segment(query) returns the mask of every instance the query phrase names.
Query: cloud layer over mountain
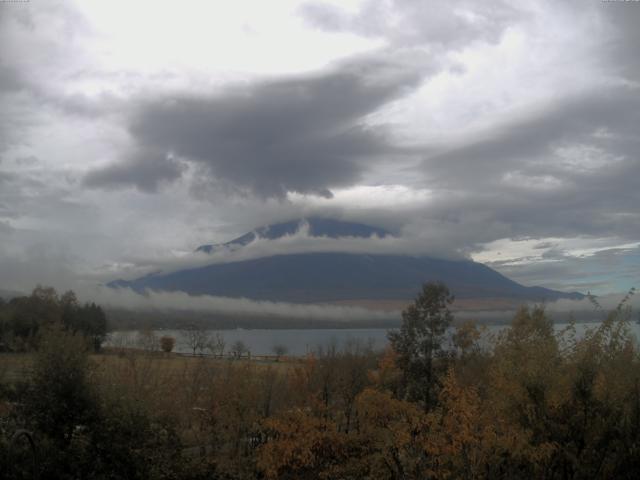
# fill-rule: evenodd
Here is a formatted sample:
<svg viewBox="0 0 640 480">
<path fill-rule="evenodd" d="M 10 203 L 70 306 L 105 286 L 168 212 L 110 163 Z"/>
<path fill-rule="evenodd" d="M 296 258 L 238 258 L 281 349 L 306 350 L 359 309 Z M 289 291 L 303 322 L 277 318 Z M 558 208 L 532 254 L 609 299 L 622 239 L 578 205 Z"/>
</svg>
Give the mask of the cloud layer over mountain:
<svg viewBox="0 0 640 480">
<path fill-rule="evenodd" d="M 437 1 L 287 1 L 268 6 L 245 0 L 226 5 L 207 2 L 87 2 L 0 2 L 0 272 L 0 289 L 27 289 L 41 281 L 69 288 L 181 262 L 200 244 L 225 241 L 258 226 L 313 214 L 371 224 L 395 231 L 397 239 L 372 240 L 263 242 L 253 253 L 266 256 L 287 249 L 300 250 L 425 252 L 437 256 L 478 258 L 518 281 L 558 288 L 608 292 L 625 290 L 640 278 L 640 219 L 637 180 L 640 169 L 640 62 L 636 51 L 640 8 L 637 2 L 568 1 L 505 2 Z"/>
</svg>

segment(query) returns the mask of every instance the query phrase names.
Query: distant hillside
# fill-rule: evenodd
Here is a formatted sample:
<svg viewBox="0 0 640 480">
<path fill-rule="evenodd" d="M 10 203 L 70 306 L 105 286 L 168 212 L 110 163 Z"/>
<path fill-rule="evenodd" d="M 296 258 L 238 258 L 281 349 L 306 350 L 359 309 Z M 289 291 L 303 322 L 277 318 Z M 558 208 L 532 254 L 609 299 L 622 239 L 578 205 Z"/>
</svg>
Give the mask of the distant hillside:
<svg viewBox="0 0 640 480">
<path fill-rule="evenodd" d="M 189 293 L 231 297 L 244 297 L 259 300 L 298 302 L 325 302 L 366 299 L 410 300 L 417 294 L 422 283 L 429 281 L 444 281 L 458 298 L 502 298 L 539 301 L 567 298 L 578 299 L 584 296 L 578 293 L 567 293 L 544 288 L 523 286 L 482 264 L 466 260 L 459 261 L 439 259 L 423 256 L 397 255 L 374 255 L 343 253 L 307 253 L 272 256 L 228 263 L 221 263 L 169 273 L 157 273 L 131 281 L 118 280 L 108 284 L 113 287 L 128 287 L 141 292 L 147 289 L 162 291 L 181 291 Z M 335 238 L 348 236 L 367 237 L 372 235 L 385 236 L 390 233 L 379 228 L 333 220 L 312 218 L 303 223 L 309 230 L 311 236 L 325 235 Z M 260 228 L 223 245 L 240 248 L 258 237 L 274 239 L 293 234 L 300 228 L 300 220 Z M 213 252 L 222 245 L 202 245 L 198 251 Z"/>
</svg>

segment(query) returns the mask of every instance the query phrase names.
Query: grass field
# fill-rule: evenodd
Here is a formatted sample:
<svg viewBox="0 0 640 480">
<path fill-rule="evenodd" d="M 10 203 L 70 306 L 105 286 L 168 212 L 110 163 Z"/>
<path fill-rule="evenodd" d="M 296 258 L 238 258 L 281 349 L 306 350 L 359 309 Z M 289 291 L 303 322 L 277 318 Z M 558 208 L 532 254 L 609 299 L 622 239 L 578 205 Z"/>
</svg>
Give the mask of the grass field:
<svg viewBox="0 0 640 480">
<path fill-rule="evenodd" d="M 33 354 L 0 353 L 0 384 L 15 383 L 29 376 L 32 368 L 34 359 Z"/>
<path fill-rule="evenodd" d="M 271 367 L 281 369 L 286 369 L 299 363 L 301 359 L 293 357 L 255 356 L 248 358 L 235 359 L 231 357 L 195 356 L 178 354 L 148 353 L 140 350 L 130 349 L 124 350 L 119 351 L 113 350 L 107 350 L 103 353 L 90 355 L 90 361 L 98 373 L 103 375 L 113 371 L 121 371 L 137 366 L 143 366 L 147 373 L 160 374 L 171 377 L 184 377 L 204 368 L 219 368 L 231 365 L 235 367 L 250 365 L 259 368 Z M 0 383 L 15 383 L 26 378 L 31 374 L 34 362 L 34 353 L 0 353 Z"/>
<path fill-rule="evenodd" d="M 209 356 L 191 356 L 175 354 L 149 353 L 133 350 L 90 355 L 89 380 L 103 399 L 125 399 L 133 404 L 139 405 L 158 416 L 170 417 L 176 420 L 181 439 L 186 447 L 204 444 L 204 425 L 212 408 L 227 408 L 226 402 L 232 398 L 236 399 L 245 397 L 250 403 L 263 404 L 266 397 L 271 404 L 277 395 L 273 388 L 287 380 L 288 373 L 301 363 L 301 359 L 290 358 L 274 359 L 259 358 L 249 359 L 216 358 Z M 29 353 L 1 353 L 0 358 L 0 386 L 9 387 L 29 378 L 33 371 L 36 355 Z"/>
</svg>

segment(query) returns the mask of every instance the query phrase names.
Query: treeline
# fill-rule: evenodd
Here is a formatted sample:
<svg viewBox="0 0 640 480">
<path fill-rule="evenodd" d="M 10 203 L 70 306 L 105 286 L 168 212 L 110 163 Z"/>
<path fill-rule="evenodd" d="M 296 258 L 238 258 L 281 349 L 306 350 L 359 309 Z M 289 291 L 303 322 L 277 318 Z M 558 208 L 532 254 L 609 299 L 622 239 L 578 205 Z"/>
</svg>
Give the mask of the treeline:
<svg viewBox="0 0 640 480">
<path fill-rule="evenodd" d="M 54 288 L 37 286 L 29 296 L 18 296 L 6 301 L 0 298 L 0 350 L 19 351 L 35 350 L 42 337 L 41 332 L 54 325 L 59 325 L 70 333 L 78 333 L 88 338 L 96 352 L 104 340 L 107 332 L 107 320 L 104 312 L 101 307 L 93 303 L 80 304 L 74 292 L 70 290 L 59 296 Z"/>
<path fill-rule="evenodd" d="M 453 319 L 449 308 L 452 298 L 444 284 L 427 284 L 415 302 L 403 312 L 402 328 L 390 335 L 390 347 L 381 355 L 356 342 L 341 350 L 327 348 L 298 362 L 265 364 L 160 355 L 87 356 L 86 342 L 61 328 L 52 330 L 40 346 L 32 379 L 18 388 L 4 390 L 3 429 L 25 428 L 33 433 L 40 452 L 38 468 L 41 478 L 180 479 L 443 479 L 447 478 L 518 479 L 636 478 L 640 469 L 640 358 L 637 344 L 629 329 L 630 310 L 622 304 L 604 316 L 599 326 L 578 337 L 572 324 L 559 333 L 542 307 L 520 309 L 509 327 L 490 339 L 470 321 L 457 327 L 452 339 L 454 349 L 444 348 L 446 331 Z M 31 466 L 27 450 L 6 447 L 0 465 L 8 478 L 20 478 Z"/>
</svg>

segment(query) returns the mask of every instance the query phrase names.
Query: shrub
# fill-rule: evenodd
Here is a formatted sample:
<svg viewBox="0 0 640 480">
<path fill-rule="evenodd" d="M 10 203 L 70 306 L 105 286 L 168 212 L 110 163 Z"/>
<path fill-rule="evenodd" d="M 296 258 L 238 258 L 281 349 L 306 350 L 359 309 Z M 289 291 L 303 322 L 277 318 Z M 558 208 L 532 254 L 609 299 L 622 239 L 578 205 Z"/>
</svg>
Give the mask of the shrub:
<svg viewBox="0 0 640 480">
<path fill-rule="evenodd" d="M 160 346 L 163 352 L 168 353 L 169 353 L 174 350 L 175 344 L 175 338 L 170 336 L 162 336 L 160 339 Z"/>
</svg>

